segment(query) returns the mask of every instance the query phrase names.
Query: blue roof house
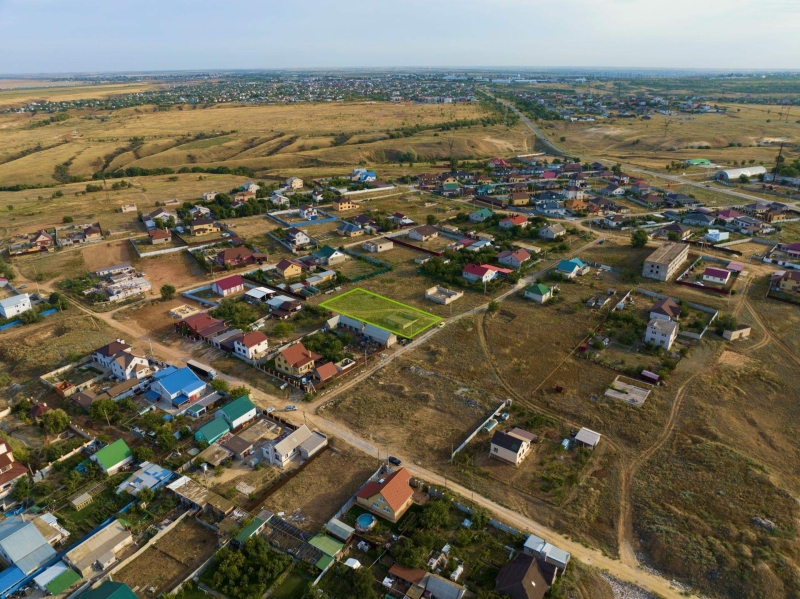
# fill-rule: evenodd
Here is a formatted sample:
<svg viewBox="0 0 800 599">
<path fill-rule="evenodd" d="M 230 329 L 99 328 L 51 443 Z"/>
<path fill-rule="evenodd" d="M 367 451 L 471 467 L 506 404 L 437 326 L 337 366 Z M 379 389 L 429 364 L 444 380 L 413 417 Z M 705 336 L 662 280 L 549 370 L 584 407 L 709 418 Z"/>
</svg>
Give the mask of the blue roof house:
<svg viewBox="0 0 800 599">
<path fill-rule="evenodd" d="M 570 260 L 561 260 L 558 265 L 556 271 L 568 278 L 573 278 L 578 275 L 582 275 L 586 266 L 579 258 L 574 258 Z"/>
<path fill-rule="evenodd" d="M 177 407 L 189 402 L 197 400 L 205 389 L 206 384 L 198 378 L 196 374 L 188 367 L 178 369 L 170 367 L 156 373 L 155 380 L 151 385 L 151 390 L 157 392 L 163 400 L 171 401 L 173 405 Z"/>
</svg>

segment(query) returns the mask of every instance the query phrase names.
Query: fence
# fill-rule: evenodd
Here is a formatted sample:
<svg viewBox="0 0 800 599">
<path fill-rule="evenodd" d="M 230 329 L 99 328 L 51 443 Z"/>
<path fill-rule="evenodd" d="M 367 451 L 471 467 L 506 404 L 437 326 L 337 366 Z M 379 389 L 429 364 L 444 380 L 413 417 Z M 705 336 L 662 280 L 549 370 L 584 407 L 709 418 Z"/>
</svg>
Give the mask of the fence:
<svg viewBox="0 0 800 599">
<path fill-rule="evenodd" d="M 332 222 L 339 221 L 338 217 L 329 214 L 317 208 L 318 213 L 324 214 L 327 218 L 309 220 L 297 223 L 289 223 L 278 216 L 281 215 L 288 214 L 286 215 L 299 214 L 299 210 L 288 210 L 275 212 L 266 214 L 267 218 L 272 220 L 285 227 L 290 227 L 301 228 L 315 225 L 326 224 Z"/>
<path fill-rule="evenodd" d="M 419 247 L 413 244 L 403 241 L 402 241 L 395 237 L 391 238 L 383 237 L 385 239 L 402 246 L 417 251 L 430 255 L 437 257 L 442 257 L 445 252 L 441 252 Z"/>
<path fill-rule="evenodd" d="M 344 248 L 343 252 L 358 260 L 364 260 L 381 267 L 383 267 L 375 271 L 349 278 L 349 283 L 355 283 L 393 271 L 393 266 L 371 257 L 362 255 L 345 248 Z"/>
<path fill-rule="evenodd" d="M 679 335 L 689 338 L 696 339 L 702 339 L 707 330 L 718 316 L 719 312 L 711 308 L 690 302 L 682 302 L 692 308 L 712 315 L 708 323 L 701 333 L 692 333 L 688 331 L 679 331 Z M 635 291 L 640 294 L 660 300 L 669 298 L 678 303 L 682 301 L 677 298 L 674 298 L 640 288 L 636 288 Z"/>
<path fill-rule="evenodd" d="M 266 232 L 269 237 L 283 246 L 294 254 L 298 251 L 292 246 L 283 240 L 279 238 L 270 232 Z"/>
<path fill-rule="evenodd" d="M 207 243 L 196 245 L 188 244 L 184 246 L 174 247 L 148 252 L 140 252 L 138 246 L 133 239 L 129 239 L 129 241 L 139 257 L 143 258 L 183 251 L 198 250 L 213 246 L 222 243 L 229 241 L 228 239 L 216 239 Z"/>
<path fill-rule="evenodd" d="M 397 189 L 395 186 L 386 186 L 388 187 L 375 188 L 363 189 L 365 190 L 347 191 L 341 192 L 342 197 L 350 197 L 360 195 L 364 195 L 372 193 L 376 193 L 376 194 Z"/>
<path fill-rule="evenodd" d="M 459 452 L 499 413 L 511 405 L 512 401 L 509 397 L 483 422 L 466 438 L 464 442 L 455 449 L 451 454 L 451 462 L 455 455 Z"/>
</svg>

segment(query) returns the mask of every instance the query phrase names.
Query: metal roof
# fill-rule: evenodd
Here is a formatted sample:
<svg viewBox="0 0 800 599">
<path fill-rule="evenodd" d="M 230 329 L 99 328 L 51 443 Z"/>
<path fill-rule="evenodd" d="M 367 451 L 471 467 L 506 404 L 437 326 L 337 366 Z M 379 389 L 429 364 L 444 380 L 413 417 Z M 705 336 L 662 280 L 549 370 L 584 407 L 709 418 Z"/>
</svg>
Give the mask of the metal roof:
<svg viewBox="0 0 800 599">
<path fill-rule="evenodd" d="M 32 522 L 24 522 L 21 518 L 14 516 L 0 523 L 0 547 L 14 565 L 27 574 L 35 570 L 56 554 L 55 550 L 49 545 L 44 537 Z"/>
<path fill-rule="evenodd" d="M 132 458 L 132 453 L 130 449 L 123 439 L 117 439 L 117 440 L 98 451 L 93 455 L 96 460 L 105 470 L 109 470 L 127 459 Z"/>
</svg>

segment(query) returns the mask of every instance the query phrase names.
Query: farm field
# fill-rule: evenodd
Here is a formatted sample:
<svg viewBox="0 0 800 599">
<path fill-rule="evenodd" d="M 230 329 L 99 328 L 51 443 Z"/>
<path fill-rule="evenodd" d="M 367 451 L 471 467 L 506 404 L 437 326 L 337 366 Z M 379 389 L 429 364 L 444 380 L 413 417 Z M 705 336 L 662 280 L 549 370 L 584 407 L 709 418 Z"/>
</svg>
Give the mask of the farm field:
<svg viewBox="0 0 800 599">
<path fill-rule="evenodd" d="M 434 315 L 368 291 L 356 288 L 323 302 L 320 306 L 339 313 L 386 329 L 398 335 L 410 338 L 424 331 L 438 322 L 440 318 Z"/>
<path fill-rule="evenodd" d="M 331 439 L 329 448 L 316 458 L 286 483 L 267 497 L 262 507 L 276 513 L 282 511 L 291 516 L 293 524 L 304 530 L 318 531 L 364 483 L 377 470 L 379 463 L 376 456 L 370 456 L 337 439 Z"/>
<path fill-rule="evenodd" d="M 213 555 L 218 548 L 217 538 L 214 532 L 198 523 L 191 517 L 187 517 L 167 535 L 158 541 L 141 555 L 114 575 L 114 580 L 128 584 L 134 592 L 147 597 L 154 597 L 163 592 L 171 590 L 192 572 Z"/>
</svg>

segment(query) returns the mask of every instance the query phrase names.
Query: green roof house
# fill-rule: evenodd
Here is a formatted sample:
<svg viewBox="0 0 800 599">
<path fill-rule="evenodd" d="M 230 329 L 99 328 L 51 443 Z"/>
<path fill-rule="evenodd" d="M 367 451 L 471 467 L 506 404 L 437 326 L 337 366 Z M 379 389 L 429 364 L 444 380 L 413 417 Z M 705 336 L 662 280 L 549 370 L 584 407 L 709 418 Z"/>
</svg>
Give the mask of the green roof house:
<svg viewBox="0 0 800 599">
<path fill-rule="evenodd" d="M 326 245 L 315 252 L 312 255 L 316 263 L 320 265 L 333 265 L 346 261 L 347 257 L 344 253 L 327 245 Z"/>
<path fill-rule="evenodd" d="M 110 581 L 106 581 L 97 588 L 88 590 L 81 595 L 81 599 L 138 599 L 131 589 L 124 583 Z"/>
<path fill-rule="evenodd" d="M 493 212 L 487 208 L 482 208 L 469 214 L 468 218 L 471 222 L 478 223 L 485 221 L 493 216 Z"/>
<path fill-rule="evenodd" d="M 230 428 L 226 420 L 222 418 L 215 418 L 204 425 L 196 431 L 195 438 L 197 442 L 205 441 L 209 444 L 213 443 L 226 434 L 230 432 Z"/>
<path fill-rule="evenodd" d="M 245 394 L 236 399 L 216 411 L 216 419 L 223 418 L 228 424 L 231 430 L 236 430 L 248 422 L 256 418 L 257 414 L 256 407 Z"/>
<path fill-rule="evenodd" d="M 544 303 L 552 297 L 553 293 L 552 289 L 541 283 L 538 283 L 527 288 L 524 293 L 524 297 L 539 303 Z"/>
<path fill-rule="evenodd" d="M 109 475 L 113 475 L 126 465 L 133 462 L 133 456 L 131 451 L 123 439 L 118 439 L 95 453 L 91 458 L 94 461 L 99 465 L 102 472 Z"/>
</svg>

